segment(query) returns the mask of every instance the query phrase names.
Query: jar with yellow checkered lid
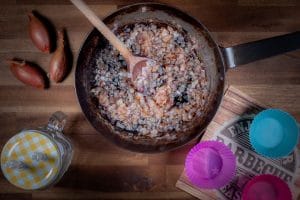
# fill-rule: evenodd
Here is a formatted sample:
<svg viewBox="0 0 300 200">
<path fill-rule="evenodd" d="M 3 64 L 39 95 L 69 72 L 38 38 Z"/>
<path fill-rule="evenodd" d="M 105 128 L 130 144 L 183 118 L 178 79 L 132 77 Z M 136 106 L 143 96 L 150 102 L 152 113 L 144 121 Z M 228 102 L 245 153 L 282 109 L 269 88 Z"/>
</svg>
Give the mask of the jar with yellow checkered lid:
<svg viewBox="0 0 300 200">
<path fill-rule="evenodd" d="M 1 168 L 4 175 L 9 182 L 20 188 L 29 190 L 40 189 L 44 189 L 49 187 L 56 183 L 61 178 L 68 168 L 71 162 L 73 153 L 71 142 L 62 133 L 66 120 L 66 115 L 59 111 L 53 114 L 50 118 L 47 126 L 35 129 L 24 130 L 11 138 L 9 140 L 4 147 L 1 154 Z"/>
</svg>

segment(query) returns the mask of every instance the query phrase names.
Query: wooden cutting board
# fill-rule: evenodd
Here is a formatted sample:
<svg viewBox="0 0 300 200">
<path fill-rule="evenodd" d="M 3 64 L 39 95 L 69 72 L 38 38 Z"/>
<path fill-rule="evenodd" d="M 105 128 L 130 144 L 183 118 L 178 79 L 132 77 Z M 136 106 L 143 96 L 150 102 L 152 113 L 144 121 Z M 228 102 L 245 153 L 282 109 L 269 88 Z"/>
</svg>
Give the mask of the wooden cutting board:
<svg viewBox="0 0 300 200">
<path fill-rule="evenodd" d="M 236 156 L 237 172 L 235 176 L 231 182 L 218 190 L 208 190 L 199 188 L 191 183 L 186 176 L 184 170 L 176 184 L 177 187 L 198 198 L 207 200 L 226 199 L 230 200 L 233 199 L 241 199 L 242 190 L 245 185 L 253 176 L 261 174 L 272 174 L 278 176 L 289 184 L 289 186 L 292 191 L 294 199 L 299 198 L 300 188 L 299 180 L 300 162 L 299 158 L 300 152 L 299 148 L 298 148 L 288 156 L 281 159 L 269 159 L 261 156 L 254 152 L 249 142 L 248 134 L 251 122 L 256 114 L 268 106 L 264 105 L 233 87 L 229 87 L 226 91 L 224 98 L 216 115 L 208 127 L 206 132 L 201 140 L 216 140 L 222 142 L 228 146 Z"/>
</svg>

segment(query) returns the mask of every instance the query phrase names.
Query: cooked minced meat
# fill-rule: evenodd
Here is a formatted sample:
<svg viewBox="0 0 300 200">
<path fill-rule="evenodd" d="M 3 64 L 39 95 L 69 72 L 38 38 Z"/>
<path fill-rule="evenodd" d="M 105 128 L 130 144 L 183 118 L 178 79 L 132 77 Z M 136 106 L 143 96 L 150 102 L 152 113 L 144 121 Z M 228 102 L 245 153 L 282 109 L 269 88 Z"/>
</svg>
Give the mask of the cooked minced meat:
<svg viewBox="0 0 300 200">
<path fill-rule="evenodd" d="M 135 55 L 149 58 L 155 60 L 157 64 L 152 66 L 145 72 L 151 76 L 150 81 L 141 93 L 134 88 L 128 72 L 126 63 L 123 58 L 116 49 L 109 45 L 99 53 L 92 80 L 93 89 L 91 91 L 92 95 L 98 98 L 99 102 L 99 112 L 106 118 L 117 128 L 135 134 L 158 139 L 167 137 L 168 140 L 175 140 L 177 137 L 176 132 L 187 130 L 189 127 L 188 122 L 192 121 L 195 117 L 200 117 L 205 106 L 208 93 L 208 83 L 205 71 L 205 67 L 198 56 L 196 50 L 198 43 L 182 30 L 166 25 L 162 26 L 152 22 L 148 23 L 139 23 L 122 27 L 118 30 L 119 34 L 117 35 L 133 53 Z"/>
</svg>

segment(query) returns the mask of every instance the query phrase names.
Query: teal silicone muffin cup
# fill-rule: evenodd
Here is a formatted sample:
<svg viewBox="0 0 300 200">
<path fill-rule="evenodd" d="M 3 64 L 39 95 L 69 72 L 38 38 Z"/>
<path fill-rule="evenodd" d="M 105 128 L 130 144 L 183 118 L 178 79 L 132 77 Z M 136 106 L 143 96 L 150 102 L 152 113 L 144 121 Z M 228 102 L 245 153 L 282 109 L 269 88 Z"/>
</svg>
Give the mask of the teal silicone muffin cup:
<svg viewBox="0 0 300 200">
<path fill-rule="evenodd" d="M 290 154 L 298 143 L 299 129 L 296 120 L 288 113 L 278 109 L 266 109 L 255 116 L 255 117 L 250 126 L 250 132 L 249 134 L 250 142 L 255 151 L 260 154 L 267 157 L 274 158 L 278 158 L 286 156 Z"/>
</svg>

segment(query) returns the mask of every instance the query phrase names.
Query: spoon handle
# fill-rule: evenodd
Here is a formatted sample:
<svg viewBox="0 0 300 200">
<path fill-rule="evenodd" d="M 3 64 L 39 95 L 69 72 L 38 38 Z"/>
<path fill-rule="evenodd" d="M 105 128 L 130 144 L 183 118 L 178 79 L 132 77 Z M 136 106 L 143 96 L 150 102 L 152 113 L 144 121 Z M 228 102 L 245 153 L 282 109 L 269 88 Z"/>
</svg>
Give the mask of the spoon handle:
<svg viewBox="0 0 300 200">
<path fill-rule="evenodd" d="M 97 30 L 101 32 L 104 36 L 120 53 L 125 59 L 127 61 L 129 61 L 132 56 L 131 52 L 128 49 L 116 36 L 102 21 L 99 17 L 96 16 L 96 15 L 83 1 L 79 0 L 70 0 L 88 19 L 97 29 Z"/>
</svg>

